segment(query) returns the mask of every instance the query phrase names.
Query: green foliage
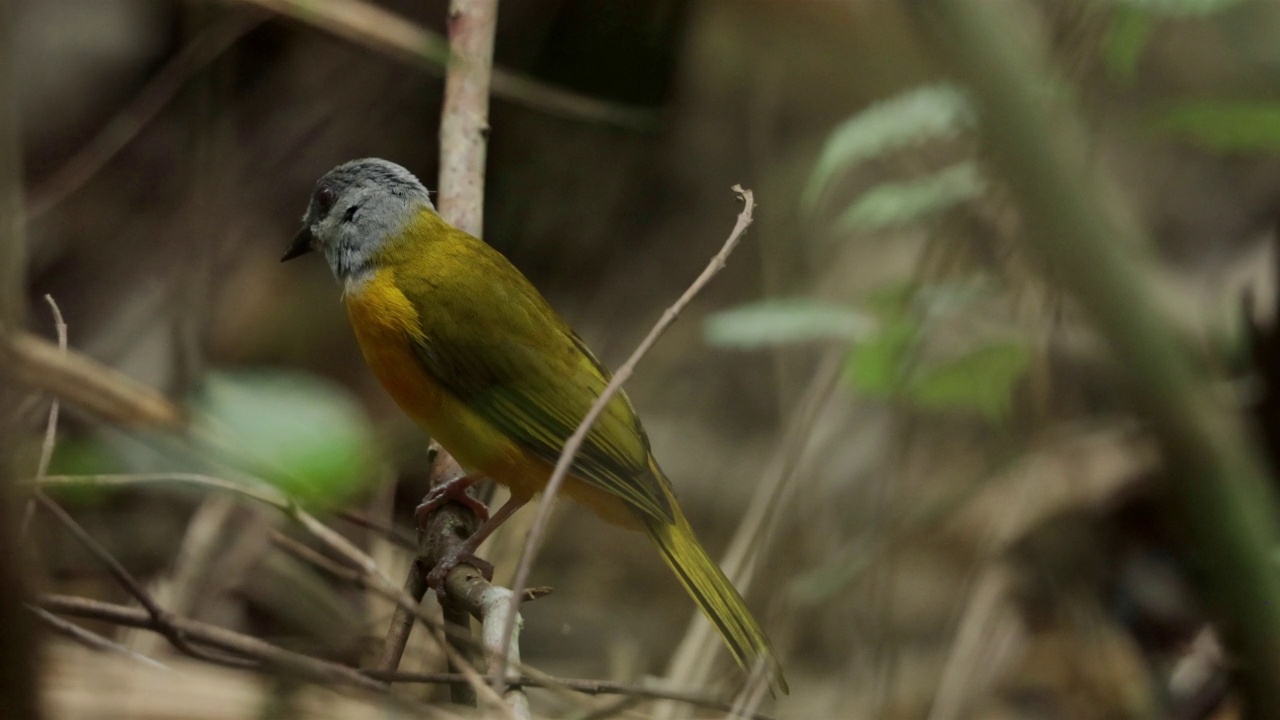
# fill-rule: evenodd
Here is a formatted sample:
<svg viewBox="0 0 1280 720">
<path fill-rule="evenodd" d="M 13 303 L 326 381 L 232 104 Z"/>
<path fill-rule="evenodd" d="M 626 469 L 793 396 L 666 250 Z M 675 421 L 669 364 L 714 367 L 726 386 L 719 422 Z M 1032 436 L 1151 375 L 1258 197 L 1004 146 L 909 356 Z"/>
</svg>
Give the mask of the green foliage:
<svg viewBox="0 0 1280 720">
<path fill-rule="evenodd" d="M 1115 2 L 1132 9 L 1144 11 L 1156 15 L 1175 17 L 1200 17 L 1215 14 L 1243 4 L 1246 0 L 1115 0 Z"/>
<path fill-rule="evenodd" d="M 998 421 L 1007 414 L 1016 385 L 1025 374 L 1030 364 L 1031 356 L 1024 344 L 1012 342 L 998 342 L 983 346 L 927 368 L 913 377 L 906 390 L 907 395 L 918 407 L 942 411 L 975 411 L 989 420 Z"/>
<path fill-rule="evenodd" d="M 1207 100 L 1187 102 L 1173 106 L 1160 113 L 1152 124 L 1152 128 L 1159 133 L 1172 136 L 1211 150 L 1232 153 L 1280 151 L 1280 102 L 1236 102 Z"/>
<path fill-rule="evenodd" d="M 880 324 L 877 332 L 852 348 L 847 361 L 847 376 L 853 387 L 863 395 L 896 400 L 924 411 L 975 413 L 990 421 L 999 422 L 1007 413 L 1016 387 L 1029 367 L 1031 356 L 1024 344 L 1014 341 L 994 341 L 952 354 L 924 359 L 921 351 L 928 334 L 943 320 L 961 315 L 964 308 L 983 290 L 977 283 L 916 289 L 910 286 L 895 287 L 880 296 L 875 303 Z"/>
<path fill-rule="evenodd" d="M 1105 65 L 1111 80 L 1123 85 L 1128 85 L 1133 81 L 1139 59 L 1153 28 L 1153 21 L 1150 14 L 1138 8 L 1126 5 L 1122 5 L 1115 8 L 1103 47 Z"/>
<path fill-rule="evenodd" d="M 802 206 L 811 212 L 816 208 L 823 193 L 836 178 L 861 163 L 890 151 L 917 144 L 930 139 L 955 136 L 974 125 L 974 114 L 969 102 L 962 92 L 952 85 L 941 84 L 921 88 L 871 106 L 837 127 L 828 139 L 818 159 L 802 197 Z"/>
<path fill-rule="evenodd" d="M 292 497 L 318 504 L 338 503 L 362 487 L 372 467 L 373 433 L 369 420 L 354 398 L 340 388 L 311 376 L 293 373 L 260 371 L 210 374 L 193 403 L 198 431 L 220 439 L 231 448 L 237 461 L 246 460 L 256 465 L 255 472 L 274 483 Z"/>
<path fill-rule="evenodd" d="M 867 335 L 872 329 L 875 320 L 856 308 L 803 298 L 785 298 L 764 300 L 714 314 L 705 321 L 704 335 L 708 343 L 716 346 L 743 349 L 753 349 L 775 345 L 827 340 L 852 341 Z"/>
<path fill-rule="evenodd" d="M 902 226 L 950 208 L 962 202 L 976 198 L 986 190 L 987 184 L 975 163 L 965 162 L 937 172 L 920 179 L 902 183 L 885 183 L 868 190 L 842 214 L 838 222 L 841 228 L 850 231 L 870 231 Z"/>
<path fill-rule="evenodd" d="M 704 329 L 708 341 L 719 346 L 747 349 L 815 341 L 836 341 L 849 344 L 845 375 L 851 387 L 862 396 L 898 402 L 925 412 L 970 412 L 997 423 L 1008 413 L 1014 391 L 1029 367 L 1031 356 L 1025 344 L 1012 340 L 995 340 L 939 356 L 922 352 L 931 334 L 945 323 L 962 322 L 967 308 L 987 291 L 980 281 L 928 286 L 900 283 L 883 288 L 867 301 L 866 310 L 799 298 L 764 301 L 726 311 L 709 318 Z"/>
<path fill-rule="evenodd" d="M 123 472 L 125 469 L 118 455 L 109 444 L 96 437 L 69 437 L 59 439 L 49 465 L 48 475 L 84 475 Z"/>
</svg>

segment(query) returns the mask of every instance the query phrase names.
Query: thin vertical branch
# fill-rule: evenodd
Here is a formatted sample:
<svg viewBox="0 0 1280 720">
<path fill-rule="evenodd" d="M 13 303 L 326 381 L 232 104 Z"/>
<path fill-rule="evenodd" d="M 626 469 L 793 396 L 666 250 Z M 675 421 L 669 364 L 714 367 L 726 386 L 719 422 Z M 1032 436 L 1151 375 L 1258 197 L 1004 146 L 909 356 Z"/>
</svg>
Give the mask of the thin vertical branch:
<svg viewBox="0 0 1280 720">
<path fill-rule="evenodd" d="M 1210 382 L 1159 310 L 1148 284 L 1154 267 L 1148 243 L 1115 201 L 1106 178 L 1088 163 L 1087 141 L 1071 107 L 1045 90 L 1054 86 L 1043 68 L 1043 54 L 1027 50 L 1025 29 L 1013 26 L 1006 4 L 971 0 L 935 0 L 910 4 L 922 29 L 934 42 L 945 63 L 967 83 L 978 107 L 992 162 L 1006 178 L 1030 229 L 1020 238 L 1053 269 L 1055 279 L 1072 292 L 1111 345 L 1145 415 L 1162 444 L 1168 468 L 1162 489 L 1199 565 L 1203 593 L 1213 604 L 1239 667 L 1252 717 L 1280 717 L 1280 578 L 1275 571 L 1274 552 L 1280 545 L 1275 502 L 1241 419 L 1213 400 Z"/>
<path fill-rule="evenodd" d="M 497 0 L 450 0 L 448 33 L 452 56 L 447 71 L 440 131 L 439 210 L 442 217 L 458 228 L 482 238 L 486 154 L 487 150 L 489 95 L 497 16 Z"/>
<path fill-rule="evenodd" d="M 497 18 L 497 0 L 451 0 L 449 7 L 448 32 L 451 54 L 446 76 L 444 100 L 439 132 L 440 156 L 438 208 L 443 218 L 455 226 L 477 237 L 482 235 L 489 99 Z M 461 601 L 447 586 L 442 605 L 446 621 L 461 630 L 468 631 L 471 624 Z M 531 713 L 523 689 L 514 689 L 503 694 L 513 718 L 531 717 Z M 474 688 L 456 683 L 451 687 L 455 701 L 476 705 Z M 449 509 L 468 516 L 467 531 L 474 532 L 477 524 L 470 510 L 450 505 Z M 456 467 L 456 463 L 442 451 L 436 459 L 436 469 Z M 420 531 L 457 526 L 458 522 L 436 522 L 433 516 Z M 442 531 L 441 540 L 447 540 L 448 531 Z M 441 471 L 439 480 L 447 480 L 446 473 Z M 496 665 L 501 661 L 491 658 L 490 665 Z M 439 547 L 445 549 L 447 542 L 440 542 Z M 486 620 L 486 628 L 494 623 Z"/>
</svg>

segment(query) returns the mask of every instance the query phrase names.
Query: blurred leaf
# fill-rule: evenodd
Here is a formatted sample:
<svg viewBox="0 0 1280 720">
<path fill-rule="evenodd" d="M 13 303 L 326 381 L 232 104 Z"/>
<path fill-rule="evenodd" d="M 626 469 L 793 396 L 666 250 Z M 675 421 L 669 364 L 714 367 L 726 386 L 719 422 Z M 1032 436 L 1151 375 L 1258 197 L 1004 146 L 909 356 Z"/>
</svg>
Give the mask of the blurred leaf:
<svg viewBox="0 0 1280 720">
<path fill-rule="evenodd" d="M 941 84 L 921 88 L 871 106 L 840 125 L 831 134 L 819 157 L 802 197 L 802 205 L 810 212 L 816 207 L 823 192 L 839 173 L 846 172 L 860 163 L 889 151 L 939 137 L 954 135 L 973 125 L 975 116 L 970 104 L 962 92 L 953 85 Z"/>
<path fill-rule="evenodd" d="M 1242 4 L 1246 0 L 1115 0 L 1121 5 L 1155 14 L 1167 16 L 1204 16 L 1214 14 Z"/>
<path fill-rule="evenodd" d="M 853 582 L 868 568 L 875 557 L 874 552 L 863 543 L 838 551 L 819 566 L 792 579 L 787 585 L 786 592 L 792 601 L 801 606 L 814 606 L 826 601 L 840 593 Z"/>
<path fill-rule="evenodd" d="M 886 183 L 868 190 L 841 216 L 838 222 L 841 228 L 848 231 L 870 231 L 903 225 L 950 208 L 957 204 L 977 197 L 986 189 L 986 183 L 975 163 L 965 162 L 940 171 L 921 179 L 903 183 Z"/>
<path fill-rule="evenodd" d="M 714 314 L 706 320 L 704 327 L 705 338 L 711 345 L 744 349 L 753 349 L 766 346 L 825 340 L 851 341 L 862 337 L 872 331 L 875 320 L 855 308 L 802 298 L 767 300 L 742 306 Z"/>
<path fill-rule="evenodd" d="M 1226 152 L 1280 151 L 1280 103 L 1263 103 L 1204 101 L 1195 101 L 1175 106 L 1163 112 L 1152 124 L 1153 129 L 1161 133 L 1175 136 L 1212 150 Z"/>
<path fill-rule="evenodd" d="M 896 395 L 915 360 L 913 356 L 921 335 L 921 323 L 914 317 L 900 316 L 891 319 L 883 324 L 879 332 L 852 347 L 847 362 L 847 374 L 850 382 L 856 390 L 871 397 L 886 398 Z"/>
<path fill-rule="evenodd" d="M 1135 77 L 1137 64 L 1153 28 L 1151 16 L 1146 12 L 1137 8 L 1122 5 L 1116 8 L 1111 20 L 1104 46 L 1104 60 L 1108 74 L 1112 81 L 1124 85 L 1130 85 Z"/>
<path fill-rule="evenodd" d="M 107 474 L 125 471 L 125 467 L 115 449 L 95 435 L 87 437 L 72 437 L 59 439 L 49 465 L 48 475 L 80 475 Z"/>
<path fill-rule="evenodd" d="M 193 404 L 199 410 L 197 422 L 205 432 L 225 438 L 235 448 L 237 458 L 249 458 L 278 472 L 262 473 L 290 496 L 316 503 L 339 502 L 361 487 L 369 474 L 372 461 L 373 432 L 369 420 L 355 399 L 343 389 L 309 375 L 265 371 L 210 374 Z"/>
<path fill-rule="evenodd" d="M 984 346 L 953 360 L 921 370 L 912 379 L 906 393 L 912 404 L 925 409 L 949 411 L 976 411 L 991 420 L 999 420 L 1005 416 L 1010 406 L 1014 389 L 1027 370 L 1031 360 L 1029 350 L 1020 343 L 1004 342 Z"/>
</svg>

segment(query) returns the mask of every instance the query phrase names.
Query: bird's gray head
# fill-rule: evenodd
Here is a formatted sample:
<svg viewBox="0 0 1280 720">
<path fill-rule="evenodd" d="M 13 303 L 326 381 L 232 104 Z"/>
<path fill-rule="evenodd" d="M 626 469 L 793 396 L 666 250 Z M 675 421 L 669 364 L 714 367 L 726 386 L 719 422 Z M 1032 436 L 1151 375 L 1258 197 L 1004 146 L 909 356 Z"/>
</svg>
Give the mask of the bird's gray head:
<svg viewBox="0 0 1280 720">
<path fill-rule="evenodd" d="M 361 279 L 371 273 L 373 257 L 388 241 L 399 234 L 423 206 L 434 210 L 425 187 L 404 167 L 382 159 L 368 158 L 348 162 L 329 171 L 317 182 L 303 220 L 303 225 L 282 261 L 288 260 L 316 249 L 323 252 L 336 278 L 343 282 Z"/>
</svg>

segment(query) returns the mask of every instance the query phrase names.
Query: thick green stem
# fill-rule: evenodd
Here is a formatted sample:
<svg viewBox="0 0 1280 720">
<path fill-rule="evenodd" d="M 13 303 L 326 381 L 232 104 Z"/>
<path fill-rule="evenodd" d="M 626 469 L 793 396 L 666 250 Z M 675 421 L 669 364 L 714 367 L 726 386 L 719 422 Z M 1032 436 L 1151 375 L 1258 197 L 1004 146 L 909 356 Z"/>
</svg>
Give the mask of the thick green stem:
<svg viewBox="0 0 1280 720">
<path fill-rule="evenodd" d="M 1249 443 L 1249 433 L 1238 415 L 1212 401 L 1209 378 L 1197 369 L 1190 354 L 1158 309 L 1148 284 L 1155 265 L 1145 238 L 1117 202 L 1108 182 L 1089 161 L 1090 153 L 1081 127 L 1048 74 L 1040 71 L 1043 59 L 1026 47 L 1026 29 L 1010 21 L 1008 3 L 979 0 L 935 0 L 911 3 L 917 18 L 948 66 L 967 84 L 979 109 L 991 161 L 1006 178 L 1024 216 L 1026 245 L 1045 260 L 1056 280 L 1072 292 L 1111 345 L 1145 415 L 1163 444 L 1168 476 L 1163 488 L 1170 507 L 1195 556 L 1205 597 L 1211 601 L 1241 673 L 1254 717 L 1280 718 L 1280 579 L 1271 558 L 1279 544 L 1274 501 L 1261 464 Z"/>
</svg>

